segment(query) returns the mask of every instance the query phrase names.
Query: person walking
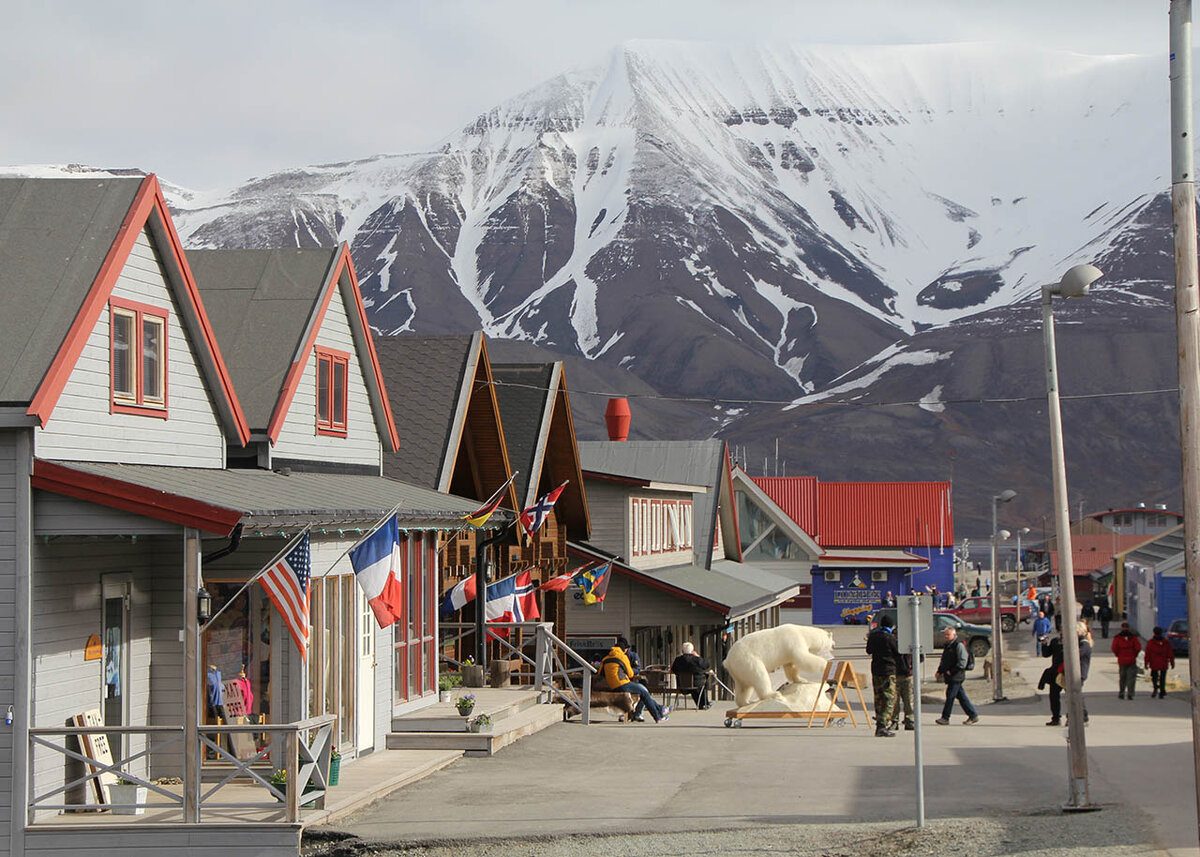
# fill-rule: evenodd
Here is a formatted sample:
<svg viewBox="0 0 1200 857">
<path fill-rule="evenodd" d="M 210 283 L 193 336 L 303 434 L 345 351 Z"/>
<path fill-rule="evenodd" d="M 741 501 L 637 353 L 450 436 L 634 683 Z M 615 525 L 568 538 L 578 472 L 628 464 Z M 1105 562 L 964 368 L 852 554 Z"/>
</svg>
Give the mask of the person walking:
<svg viewBox="0 0 1200 857">
<path fill-rule="evenodd" d="M 1061 696 L 1065 686 L 1064 658 L 1065 652 L 1061 637 L 1054 637 L 1046 647 L 1045 656 L 1051 658 L 1051 663 L 1042 674 L 1038 687 L 1048 686 L 1051 717 L 1046 726 L 1057 726 L 1062 725 Z M 1081 620 L 1076 623 L 1076 631 L 1079 649 L 1081 690 L 1089 675 L 1093 644 L 1091 634 L 1086 622 Z M 1090 719 L 1086 707 L 1083 711 L 1085 724 Z"/>
<path fill-rule="evenodd" d="M 631 719 L 640 722 L 644 719 L 642 711 L 648 708 L 655 723 L 666 722 L 672 709 L 666 706 L 660 707 L 645 686 L 631 680 L 634 672 L 626 652 L 629 646 L 628 641 L 622 635 L 602 661 L 602 671 L 608 690 L 630 693 L 639 699 Z"/>
<path fill-rule="evenodd" d="M 934 722 L 940 725 L 949 725 L 954 702 L 957 699 L 963 711 L 968 716 L 963 725 L 976 725 L 979 721 L 978 713 L 968 697 L 963 686 L 966 676 L 969 655 L 963 642 L 957 639 L 956 628 L 949 627 L 944 630 L 945 644 L 935 677 L 946 682 L 946 695 L 941 717 Z"/>
<path fill-rule="evenodd" d="M 1096 615 L 1100 623 L 1103 638 L 1109 638 L 1109 626 L 1113 616 L 1113 610 L 1105 599 L 1099 606 L 1096 611 Z"/>
<path fill-rule="evenodd" d="M 876 629 L 870 632 L 867 638 L 866 651 L 871 657 L 872 684 L 874 695 L 876 727 L 875 737 L 893 737 L 896 733 L 888 727 L 896 715 L 896 679 L 899 654 L 896 638 L 892 632 L 891 621 L 884 618 Z"/>
<path fill-rule="evenodd" d="M 1035 642 L 1035 649 L 1036 653 L 1039 657 L 1045 655 L 1045 648 L 1049 641 L 1052 630 L 1052 621 L 1046 616 L 1045 612 L 1039 611 L 1038 617 L 1033 624 L 1032 632 Z"/>
<path fill-rule="evenodd" d="M 1142 649 L 1141 642 L 1131 630 L 1128 622 L 1122 622 L 1120 631 L 1113 639 L 1111 646 L 1112 651 L 1116 657 L 1119 669 L 1119 698 L 1133 700 L 1137 674 L 1137 658 Z"/>
<path fill-rule="evenodd" d="M 1147 641 L 1144 654 L 1145 667 L 1150 671 L 1152 684 L 1152 697 L 1165 698 L 1165 685 L 1167 669 L 1175 667 L 1175 659 L 1173 650 L 1169 642 L 1165 638 L 1163 628 L 1156 626 L 1153 630 L 1153 637 Z"/>
</svg>

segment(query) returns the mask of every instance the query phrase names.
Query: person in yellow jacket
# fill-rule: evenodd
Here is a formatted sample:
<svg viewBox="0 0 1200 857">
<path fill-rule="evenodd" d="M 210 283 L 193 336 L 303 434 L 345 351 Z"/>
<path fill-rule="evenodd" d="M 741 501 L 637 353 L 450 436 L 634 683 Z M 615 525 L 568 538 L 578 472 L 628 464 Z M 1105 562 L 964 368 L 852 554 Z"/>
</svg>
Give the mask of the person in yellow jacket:
<svg viewBox="0 0 1200 857">
<path fill-rule="evenodd" d="M 618 637 L 616 643 L 602 661 L 602 671 L 608 690 L 630 693 L 639 699 L 632 716 L 633 720 L 640 722 L 644 721 L 643 710 L 648 709 L 655 723 L 660 723 L 669 719 L 670 707 L 657 705 L 646 686 L 632 680 L 634 676 L 634 670 L 626 653 L 630 643 L 623 637 Z"/>
</svg>

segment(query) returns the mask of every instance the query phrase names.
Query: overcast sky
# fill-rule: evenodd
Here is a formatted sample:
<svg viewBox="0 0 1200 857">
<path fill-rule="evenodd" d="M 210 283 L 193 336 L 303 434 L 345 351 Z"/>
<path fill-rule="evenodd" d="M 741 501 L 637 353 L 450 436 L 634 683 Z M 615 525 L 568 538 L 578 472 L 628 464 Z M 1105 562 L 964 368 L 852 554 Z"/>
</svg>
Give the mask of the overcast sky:
<svg viewBox="0 0 1200 857">
<path fill-rule="evenodd" d="M 0 59 L 0 165 L 79 163 L 102 167 L 137 167 L 194 190 L 224 187 L 283 168 L 424 149 L 493 105 L 569 68 L 592 65 L 623 41 L 638 38 L 855 44 L 985 41 L 1034 44 L 1092 53 L 1161 53 L 1165 72 L 1169 0 L 814 0 L 344 0 L 334 3 L 311 0 L 211 0 L 188 4 L 160 0 L 11 0 L 4 11 L 5 47 Z"/>
</svg>

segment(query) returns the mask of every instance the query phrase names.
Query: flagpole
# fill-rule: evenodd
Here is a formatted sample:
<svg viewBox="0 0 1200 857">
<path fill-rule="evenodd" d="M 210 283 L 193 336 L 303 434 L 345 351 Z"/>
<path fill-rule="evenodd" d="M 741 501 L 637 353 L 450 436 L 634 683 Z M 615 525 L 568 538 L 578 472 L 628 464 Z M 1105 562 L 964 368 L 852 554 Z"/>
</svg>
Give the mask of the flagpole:
<svg viewBox="0 0 1200 857">
<path fill-rule="evenodd" d="M 269 570 L 298 543 L 305 533 L 310 531 L 311 526 L 306 526 L 271 560 L 252 577 L 243 584 L 241 588 L 217 610 L 199 630 L 202 634 L 215 620 L 223 612 L 250 586 Z"/>
<path fill-rule="evenodd" d="M 320 575 L 316 576 L 322 578 L 328 575 L 339 562 L 353 550 L 366 541 L 378 531 L 380 527 L 388 521 L 392 516 L 396 515 L 403 503 L 403 502 L 394 507 L 372 526 L 368 530 L 366 534 L 340 554 L 328 568 Z"/>
</svg>

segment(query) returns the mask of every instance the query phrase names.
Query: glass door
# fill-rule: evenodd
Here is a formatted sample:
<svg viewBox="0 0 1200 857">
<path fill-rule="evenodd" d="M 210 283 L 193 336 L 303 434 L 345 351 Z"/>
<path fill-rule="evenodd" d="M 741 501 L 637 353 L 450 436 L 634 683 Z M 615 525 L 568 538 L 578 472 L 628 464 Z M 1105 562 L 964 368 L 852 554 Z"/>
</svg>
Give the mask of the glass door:
<svg viewBox="0 0 1200 857">
<path fill-rule="evenodd" d="M 129 609 L 131 581 L 128 575 L 102 576 L 102 603 L 103 641 L 104 645 L 102 703 L 104 723 L 110 726 L 128 725 L 129 653 Z M 122 736 L 118 733 L 110 733 L 108 739 L 113 759 L 123 758 L 123 747 Z"/>
<path fill-rule="evenodd" d="M 353 753 L 356 743 L 356 700 L 355 675 L 358 664 L 357 607 L 357 591 L 353 575 L 340 575 L 312 579 L 310 598 L 310 616 L 312 627 L 308 657 L 309 701 L 309 716 L 331 713 L 337 715 L 336 744 L 342 754 Z"/>
</svg>

